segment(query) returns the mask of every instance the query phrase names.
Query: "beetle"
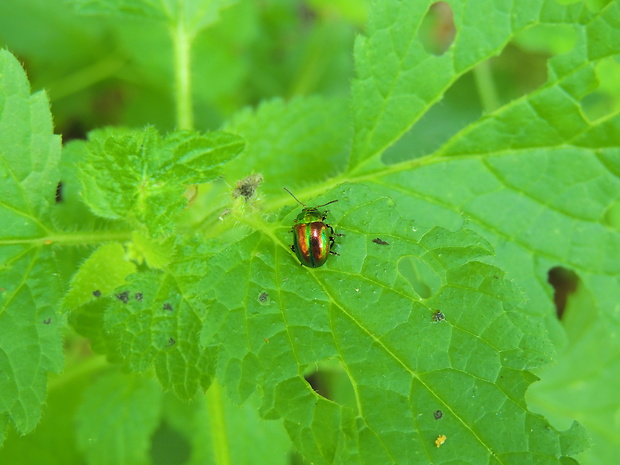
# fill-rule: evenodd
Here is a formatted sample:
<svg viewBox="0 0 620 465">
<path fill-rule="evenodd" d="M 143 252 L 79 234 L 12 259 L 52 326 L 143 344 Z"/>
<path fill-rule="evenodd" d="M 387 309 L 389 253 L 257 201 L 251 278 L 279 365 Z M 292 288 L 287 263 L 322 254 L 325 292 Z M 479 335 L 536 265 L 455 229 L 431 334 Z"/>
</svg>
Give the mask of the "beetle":
<svg viewBox="0 0 620 465">
<path fill-rule="evenodd" d="M 284 188 L 296 201 L 304 207 L 301 212 L 294 221 L 293 231 L 293 244 L 290 249 L 295 253 L 301 264 L 309 267 L 316 268 L 322 266 L 327 260 L 330 254 L 339 255 L 331 250 L 335 241 L 334 236 L 343 236 L 343 234 L 336 234 L 330 225 L 323 222 L 327 217 L 327 211 L 320 211 L 319 208 L 336 202 L 339 200 L 333 200 L 324 204 L 313 207 L 308 207 L 296 198 L 288 189 Z"/>
</svg>

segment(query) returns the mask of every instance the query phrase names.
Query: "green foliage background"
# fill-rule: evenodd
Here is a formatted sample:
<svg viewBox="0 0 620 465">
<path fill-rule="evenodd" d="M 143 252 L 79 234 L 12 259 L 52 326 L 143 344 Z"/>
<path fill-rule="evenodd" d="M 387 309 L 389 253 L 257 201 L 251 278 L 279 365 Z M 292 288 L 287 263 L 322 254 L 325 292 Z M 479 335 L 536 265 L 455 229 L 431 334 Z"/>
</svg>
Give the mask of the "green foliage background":
<svg viewBox="0 0 620 465">
<path fill-rule="evenodd" d="M 91 464 L 424 464 L 428 463 L 567 464 L 614 464 L 620 447 L 620 97 L 620 0 L 429 1 L 277 0 L 3 0 L 0 7 L 0 463 Z M 318 269 L 302 268 L 290 248 L 290 228 L 301 207 L 281 188 L 287 186 L 308 206 L 332 201 L 327 221 L 340 233 L 333 257 Z"/>
</svg>

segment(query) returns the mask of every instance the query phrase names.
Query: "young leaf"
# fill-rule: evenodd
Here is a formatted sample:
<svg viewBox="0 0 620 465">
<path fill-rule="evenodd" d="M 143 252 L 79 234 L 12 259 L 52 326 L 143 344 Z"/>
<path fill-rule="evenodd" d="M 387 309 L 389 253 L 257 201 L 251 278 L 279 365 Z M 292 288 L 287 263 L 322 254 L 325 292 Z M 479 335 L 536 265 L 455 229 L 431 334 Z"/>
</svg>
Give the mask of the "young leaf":
<svg viewBox="0 0 620 465">
<path fill-rule="evenodd" d="M 152 235 L 168 234 L 173 228 L 175 217 L 187 205 L 187 199 L 182 195 L 188 186 L 206 182 L 216 177 L 222 165 L 238 155 L 243 149 L 244 143 L 238 136 L 219 132 L 200 134 L 183 131 L 172 133 L 162 138 L 154 128 L 150 127 L 142 131 L 116 131 L 112 130 L 91 132 L 83 171 L 83 199 L 97 215 L 108 218 L 123 219 L 129 222 L 146 225 Z"/>
<path fill-rule="evenodd" d="M 10 421 L 21 434 L 31 432 L 38 423 L 45 398 L 47 372 L 60 370 L 62 363 L 62 349 L 60 333 L 64 325 L 56 312 L 61 295 L 57 251 L 54 247 L 55 232 L 50 223 L 50 209 L 53 204 L 58 180 L 58 164 L 60 153 L 60 138 L 54 135 L 48 101 L 43 91 L 31 95 L 26 75 L 17 60 L 7 51 L 0 50 L 0 264 L 0 409 L 0 439 Z"/>
</svg>

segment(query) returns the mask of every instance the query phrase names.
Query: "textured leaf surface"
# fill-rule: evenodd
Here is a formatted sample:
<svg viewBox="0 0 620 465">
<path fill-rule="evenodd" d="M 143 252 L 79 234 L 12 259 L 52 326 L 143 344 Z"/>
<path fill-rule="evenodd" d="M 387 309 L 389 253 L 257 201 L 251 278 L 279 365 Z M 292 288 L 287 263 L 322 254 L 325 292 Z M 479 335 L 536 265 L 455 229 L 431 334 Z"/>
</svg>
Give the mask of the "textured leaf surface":
<svg viewBox="0 0 620 465">
<path fill-rule="evenodd" d="M 51 244 L 54 240 L 54 231 L 50 224 L 50 208 L 53 204 L 58 178 L 58 163 L 60 152 L 60 138 L 53 134 L 48 102 L 44 93 L 31 94 L 26 76 L 17 60 L 7 52 L 0 50 L 0 440 L 10 420 L 21 434 L 29 432 L 38 424 L 44 402 L 47 372 L 59 370 L 62 364 L 60 332 L 63 326 L 62 321 L 55 313 L 61 294 L 56 252 Z"/>
<path fill-rule="evenodd" d="M 503 276 L 502 271 L 481 261 L 490 251 L 487 241 L 467 230 L 453 233 L 437 228 L 423 229 L 400 217 L 388 198 L 362 186 L 341 187 L 312 202 L 321 203 L 333 198 L 341 199 L 332 209 L 340 237 L 339 257 L 331 258 L 324 267 L 314 270 L 301 267 L 286 245 L 291 237 L 285 228 L 249 234 L 234 247 L 210 260 L 210 270 L 205 279 L 218 303 L 210 307 L 202 342 L 220 347 L 221 374 L 241 399 L 259 385 L 265 390 L 264 414 L 283 417 L 296 446 L 316 463 L 412 463 L 461 459 L 466 462 L 525 463 L 540 455 L 550 462 L 565 454 L 564 435 L 552 429 L 544 419 L 527 411 L 523 398 L 525 388 L 536 378 L 520 370 L 538 365 L 550 348 L 544 344 L 544 328 L 521 312 L 523 297 Z M 302 376 L 303 369 L 329 359 L 339 360 L 348 375 L 357 399 L 354 409 L 328 401 L 312 390 Z M 399 270 L 404 260 L 411 260 L 415 267 L 428 269 L 438 283 L 431 297 L 422 300 Z M 433 441 L 443 433 L 450 438 L 451 447 L 437 449 Z M 253 257 L 249 263 L 239 262 L 238 252 Z M 434 419 L 433 411 L 443 411 L 441 422 Z M 282 222 L 292 222 L 294 210 Z M 389 245 L 372 242 L 377 236 Z M 578 425 L 569 434 L 581 434 Z M 275 243 L 267 238 L 275 233 Z"/>
<path fill-rule="evenodd" d="M 105 218 L 120 219 L 146 225 L 153 235 L 170 232 L 176 215 L 188 204 L 183 194 L 189 185 L 206 182 L 216 177 L 222 165 L 239 154 L 243 148 L 243 141 L 237 136 L 219 132 L 201 134 L 179 131 L 162 138 L 152 126 L 143 131 L 126 131 L 121 135 L 112 131 L 91 132 L 90 142 L 87 146 L 88 154 L 83 168 L 83 198 L 96 214 Z"/>
<path fill-rule="evenodd" d="M 216 351 L 199 348 L 199 334 L 204 321 L 207 301 L 203 295 L 196 295 L 195 281 L 204 274 L 205 252 L 194 242 L 177 245 L 177 260 L 164 272 L 139 272 L 128 279 L 128 285 L 119 287 L 105 310 L 104 320 L 105 332 L 104 337 L 111 348 L 115 347 L 123 359 L 134 371 L 143 372 L 154 366 L 157 377 L 165 389 L 172 389 L 176 394 L 185 399 L 194 397 L 200 388 L 204 391 L 210 384 L 214 369 Z"/>
</svg>

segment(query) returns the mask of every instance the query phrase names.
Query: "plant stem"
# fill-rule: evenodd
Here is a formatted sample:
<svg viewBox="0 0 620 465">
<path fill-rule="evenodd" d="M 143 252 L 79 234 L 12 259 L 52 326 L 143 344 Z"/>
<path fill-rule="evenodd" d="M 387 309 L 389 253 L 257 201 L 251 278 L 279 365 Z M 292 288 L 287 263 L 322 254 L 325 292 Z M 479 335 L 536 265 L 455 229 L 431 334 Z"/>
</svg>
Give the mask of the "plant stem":
<svg viewBox="0 0 620 465">
<path fill-rule="evenodd" d="M 192 103 L 191 78 L 191 51 L 193 36 L 187 31 L 185 21 L 180 16 L 171 30 L 171 34 L 174 48 L 175 97 L 176 105 L 176 125 L 178 129 L 190 130 L 194 128 L 194 123 Z"/>
<path fill-rule="evenodd" d="M 487 60 L 477 65 L 473 70 L 475 81 L 482 105 L 483 109 L 485 113 L 490 113 L 499 107 L 499 103 L 490 65 L 488 60 Z"/>
<path fill-rule="evenodd" d="M 231 460 L 229 452 L 229 443 L 227 437 L 227 432 L 225 420 L 225 414 L 223 404 L 224 401 L 221 387 L 218 382 L 214 380 L 206 393 L 207 406 L 210 423 L 211 436 L 213 447 L 215 463 L 219 465 L 231 465 Z"/>
</svg>

